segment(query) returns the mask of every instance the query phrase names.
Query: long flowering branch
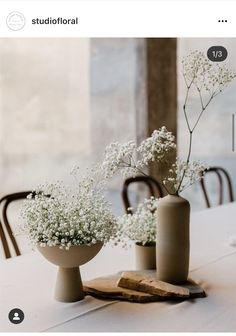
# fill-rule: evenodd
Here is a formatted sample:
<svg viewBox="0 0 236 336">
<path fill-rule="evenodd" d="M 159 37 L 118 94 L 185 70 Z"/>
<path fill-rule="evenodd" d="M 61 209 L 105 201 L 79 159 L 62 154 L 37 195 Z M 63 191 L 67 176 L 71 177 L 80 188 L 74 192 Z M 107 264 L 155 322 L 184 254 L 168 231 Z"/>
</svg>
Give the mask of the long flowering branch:
<svg viewBox="0 0 236 336">
<path fill-rule="evenodd" d="M 193 138 L 193 133 L 197 126 L 204 112 L 215 97 L 222 92 L 225 87 L 236 77 L 236 74 L 229 70 L 223 65 L 222 67 L 218 64 L 215 65 L 206 58 L 203 53 L 198 51 L 195 51 L 183 59 L 182 63 L 183 67 L 183 76 L 186 87 L 186 94 L 183 106 L 183 110 L 187 127 L 189 134 L 189 145 L 187 157 L 186 162 L 186 166 L 183 170 L 182 175 L 180 179 L 179 184 L 176 190 L 176 194 L 183 190 L 182 185 L 184 181 L 186 175 L 186 171 L 189 164 L 191 155 Z M 188 118 L 187 107 L 187 103 L 189 99 L 189 95 L 190 89 L 194 86 L 198 93 L 201 105 L 201 109 L 199 114 L 192 128 Z M 203 99 L 203 94 L 207 93 L 209 94 L 205 105 Z"/>
</svg>

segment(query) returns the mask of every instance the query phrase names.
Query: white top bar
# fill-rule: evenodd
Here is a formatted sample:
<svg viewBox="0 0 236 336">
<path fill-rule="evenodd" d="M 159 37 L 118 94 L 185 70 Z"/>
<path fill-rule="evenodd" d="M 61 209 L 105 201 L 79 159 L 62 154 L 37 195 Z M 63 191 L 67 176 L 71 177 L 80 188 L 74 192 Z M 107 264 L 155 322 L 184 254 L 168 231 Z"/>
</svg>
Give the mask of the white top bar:
<svg viewBox="0 0 236 336">
<path fill-rule="evenodd" d="M 167 0 L 163 1 L 155 0 L 127 0 L 123 1 L 119 0 L 102 0 L 52 1 L 6 1 L 0 1 L 0 37 L 236 37 L 236 20 L 234 14 L 236 11 L 236 1 L 215 1 L 211 0 L 205 1 L 176 1 Z M 78 24 L 32 24 L 32 20 L 38 19 L 54 19 L 62 22 L 57 18 L 68 19 L 73 19 L 78 18 Z M 19 18 L 19 27 L 25 23 L 24 27 L 19 30 L 11 30 L 9 26 L 13 26 Z M 9 15 L 11 12 L 20 12 L 19 16 Z M 227 20 L 227 22 L 218 22 L 218 20 Z M 8 26 L 5 22 L 8 20 Z"/>
</svg>

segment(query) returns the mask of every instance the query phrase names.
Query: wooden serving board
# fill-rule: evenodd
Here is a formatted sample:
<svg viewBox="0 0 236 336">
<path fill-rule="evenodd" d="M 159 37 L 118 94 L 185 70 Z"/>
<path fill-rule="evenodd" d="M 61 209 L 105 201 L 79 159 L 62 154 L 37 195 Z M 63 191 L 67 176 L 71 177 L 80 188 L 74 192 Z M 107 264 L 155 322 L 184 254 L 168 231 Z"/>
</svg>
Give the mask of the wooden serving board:
<svg viewBox="0 0 236 336">
<path fill-rule="evenodd" d="M 117 274 L 105 277 L 101 277 L 90 281 L 84 282 L 84 290 L 87 295 L 95 296 L 95 297 L 128 301 L 142 303 L 169 300 L 183 300 L 202 297 L 206 297 L 205 291 L 197 284 L 193 280 L 189 280 L 186 284 L 181 284 L 181 286 L 172 285 L 165 282 L 157 281 L 155 278 L 156 270 L 151 270 L 149 271 L 133 271 L 121 272 Z"/>
</svg>

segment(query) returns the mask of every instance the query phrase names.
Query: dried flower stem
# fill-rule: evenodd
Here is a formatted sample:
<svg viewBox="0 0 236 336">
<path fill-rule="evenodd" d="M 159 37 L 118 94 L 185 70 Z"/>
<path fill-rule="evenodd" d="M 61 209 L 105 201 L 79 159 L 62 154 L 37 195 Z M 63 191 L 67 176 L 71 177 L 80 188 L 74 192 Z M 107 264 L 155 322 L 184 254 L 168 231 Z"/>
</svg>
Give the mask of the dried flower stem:
<svg viewBox="0 0 236 336">
<path fill-rule="evenodd" d="M 193 139 L 193 133 L 197 126 L 204 112 L 211 102 L 217 95 L 221 93 L 225 86 L 234 79 L 236 75 L 223 66 L 221 68 L 218 64 L 215 68 L 212 64 L 201 52 L 195 51 L 189 55 L 182 61 L 183 65 L 183 76 L 186 87 L 186 93 L 183 108 L 184 115 L 188 130 L 189 134 L 189 143 L 188 152 L 186 160 L 186 167 L 183 171 L 180 180 L 179 184 L 176 191 L 177 196 L 182 189 L 182 185 L 186 174 L 186 170 L 189 164 L 191 155 Z M 186 108 L 189 97 L 190 88 L 195 87 L 199 95 L 200 102 L 201 106 L 201 110 L 193 127 L 191 128 Z M 210 92 L 210 96 L 206 104 L 204 104 L 202 93 L 204 87 L 207 92 Z"/>
</svg>

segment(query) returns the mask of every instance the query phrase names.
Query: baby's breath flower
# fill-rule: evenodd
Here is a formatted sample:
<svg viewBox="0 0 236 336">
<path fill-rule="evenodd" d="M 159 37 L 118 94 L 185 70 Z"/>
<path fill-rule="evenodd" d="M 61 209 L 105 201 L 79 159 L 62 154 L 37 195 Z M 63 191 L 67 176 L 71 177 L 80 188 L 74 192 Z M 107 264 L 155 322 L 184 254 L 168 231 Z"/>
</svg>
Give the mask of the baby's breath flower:
<svg viewBox="0 0 236 336">
<path fill-rule="evenodd" d="M 189 135 L 189 146 L 186 161 L 179 161 L 177 160 L 174 166 L 176 172 L 169 171 L 170 175 L 164 181 L 164 185 L 169 192 L 168 185 L 170 185 L 171 189 L 177 194 L 199 180 L 199 176 L 203 176 L 205 166 L 198 162 L 190 162 L 192 148 L 193 134 L 204 112 L 215 97 L 222 92 L 225 87 L 236 77 L 236 74 L 225 66 L 218 63 L 213 63 L 205 56 L 203 52 L 197 50 L 192 52 L 182 60 L 183 76 L 186 87 L 186 93 L 183 108 L 184 115 Z M 200 109 L 192 126 L 190 123 L 188 113 L 191 106 L 189 103 L 189 94 L 190 90 L 194 90 L 199 95 Z"/>
<path fill-rule="evenodd" d="M 175 138 L 173 134 L 167 130 L 165 126 L 163 126 L 158 130 L 154 130 L 154 131 L 151 136 L 143 141 L 137 149 L 137 151 L 141 156 L 141 158 L 139 162 L 139 166 L 142 167 L 149 164 L 149 162 L 159 162 L 163 160 L 167 152 L 176 147 L 176 145 L 174 142 Z"/>
<path fill-rule="evenodd" d="M 72 246 L 84 245 L 91 245 L 100 242 L 106 243 L 116 235 L 117 227 L 117 222 L 110 210 L 110 206 L 104 197 L 101 185 L 97 189 L 98 184 L 94 177 L 94 171 L 90 176 L 86 176 L 78 182 L 78 187 L 73 191 L 61 182 L 57 182 L 54 184 L 49 184 L 41 185 L 35 192 L 30 195 L 24 203 L 22 214 L 24 221 L 22 229 L 27 234 L 34 245 L 47 246 L 57 246 L 68 249 Z"/>
<path fill-rule="evenodd" d="M 183 70 L 183 75 L 185 79 L 187 87 L 190 87 L 193 83 L 199 91 L 204 90 L 208 92 L 212 95 L 215 95 L 222 91 L 236 76 L 234 72 L 228 69 L 224 64 L 214 63 L 209 60 L 202 51 L 195 50 L 188 55 L 182 60 Z"/>
<path fill-rule="evenodd" d="M 144 203 L 139 204 L 134 214 L 126 214 L 118 218 L 118 223 L 119 229 L 117 233 L 116 241 L 115 243 L 117 244 L 121 242 L 125 247 L 130 239 L 131 240 L 141 243 L 144 245 L 148 243 L 152 243 L 156 241 L 156 214 L 157 204 L 158 200 L 152 196 L 150 199 L 145 199 Z"/>
<path fill-rule="evenodd" d="M 154 130 L 151 136 L 145 140 L 138 146 L 132 141 L 122 144 L 117 142 L 113 143 L 106 147 L 105 152 L 105 156 L 104 160 L 102 164 L 102 168 L 106 177 L 112 177 L 119 170 L 124 177 L 133 177 L 143 172 L 141 170 L 151 162 L 155 161 L 157 163 L 161 162 L 164 158 L 167 152 L 176 147 L 174 140 L 175 139 L 171 132 L 167 131 L 166 127 L 164 126 L 158 130 Z"/>
<path fill-rule="evenodd" d="M 168 175 L 163 181 L 164 184 L 172 193 L 181 192 L 195 183 L 204 177 L 205 173 L 205 171 L 210 168 L 205 164 L 199 161 L 191 161 L 187 163 L 186 161 L 177 158 L 176 161 L 169 170 L 169 174 Z M 185 172 L 183 180 L 182 181 L 183 172 Z"/>
</svg>

